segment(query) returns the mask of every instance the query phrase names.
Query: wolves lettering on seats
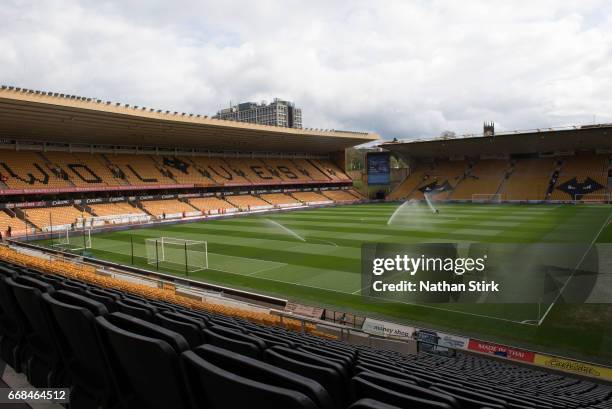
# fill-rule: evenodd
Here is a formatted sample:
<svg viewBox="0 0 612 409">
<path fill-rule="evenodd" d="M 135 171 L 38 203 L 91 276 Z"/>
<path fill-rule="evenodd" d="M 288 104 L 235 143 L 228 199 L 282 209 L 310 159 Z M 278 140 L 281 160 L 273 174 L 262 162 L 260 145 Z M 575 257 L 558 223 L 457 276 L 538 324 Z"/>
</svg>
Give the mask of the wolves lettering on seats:
<svg viewBox="0 0 612 409">
<path fill-rule="evenodd" d="M 271 176 L 266 175 L 262 167 L 254 165 L 249 168 L 254 172 L 262 179 L 267 179 L 265 180 L 273 179 L 273 177 Z"/>
<path fill-rule="evenodd" d="M 221 173 L 215 169 L 212 165 L 208 165 L 208 169 L 210 169 L 214 174 L 227 180 L 233 180 L 233 176 L 224 166 L 220 165 L 218 167 L 224 172 L 222 173 Z"/>
<path fill-rule="evenodd" d="M 28 178 L 26 179 L 20 176 L 13 171 L 9 166 L 9 165 L 2 161 L 1 166 L 7 171 L 10 176 L 23 182 L 32 185 L 38 182 L 47 185 L 49 181 L 49 174 L 45 171 L 43 169 L 38 163 L 33 163 L 33 165 L 42 175 L 42 179 L 37 177 L 31 173 L 27 173 Z"/>
<path fill-rule="evenodd" d="M 175 157 L 171 158 L 165 157 L 164 156 L 163 161 L 164 166 L 170 167 L 180 171 L 181 172 L 185 174 L 188 174 L 188 169 L 190 165 L 186 162 L 181 160 L 181 159 Z"/>
<path fill-rule="evenodd" d="M 284 174 L 287 178 L 292 179 L 298 179 L 298 176 L 287 167 L 282 165 L 278 165 L 277 168 L 280 172 Z"/>
<path fill-rule="evenodd" d="M 70 163 L 66 165 L 72 170 L 80 179 L 87 183 L 102 183 L 102 179 L 96 174 L 87 166 L 83 164 L 78 164 Z M 86 175 L 83 174 L 82 171 L 85 171 Z"/>
</svg>

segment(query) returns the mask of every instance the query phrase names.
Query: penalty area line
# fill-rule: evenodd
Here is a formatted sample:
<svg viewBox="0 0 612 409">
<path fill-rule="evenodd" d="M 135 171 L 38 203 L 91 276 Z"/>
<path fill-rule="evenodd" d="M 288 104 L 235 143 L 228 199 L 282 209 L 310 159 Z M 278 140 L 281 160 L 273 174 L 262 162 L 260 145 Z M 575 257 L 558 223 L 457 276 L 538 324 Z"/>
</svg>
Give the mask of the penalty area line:
<svg viewBox="0 0 612 409">
<path fill-rule="evenodd" d="M 252 277 L 256 279 L 292 285 L 300 287 L 310 288 L 320 290 L 333 292 L 347 295 L 351 294 L 343 291 L 322 287 L 315 286 L 311 285 L 301 284 L 298 282 L 292 282 L 274 279 L 263 277 Z M 251 274 L 245 274 L 214 268 L 209 268 L 206 270 L 212 270 L 234 275 L 245 276 L 251 276 Z"/>
<path fill-rule="evenodd" d="M 592 240 L 589 246 L 585 252 L 582 257 L 574 268 L 572 272 L 552 302 L 547 309 L 544 314 L 537 323 L 537 327 L 541 325 L 556 303 L 563 293 L 565 289 L 575 274 L 576 270 L 580 267 L 587 255 L 604 229 L 609 224 L 612 217 L 610 213 L 608 217 Z"/>
<path fill-rule="evenodd" d="M 355 296 L 359 292 L 368 287 L 360 288 L 352 292 L 343 291 L 335 289 L 328 288 L 307 284 L 303 284 L 299 282 L 294 282 L 262 277 L 253 276 L 255 274 L 281 267 L 284 267 L 280 265 L 278 266 L 268 267 L 248 273 L 238 273 L 234 271 L 225 270 L 220 268 L 208 268 L 199 272 L 210 270 L 233 275 L 247 277 L 251 277 L 258 280 L 263 280 L 271 282 L 275 282 L 294 286 L 319 290 L 326 291 L 339 294 Z M 535 325 L 530 323 L 517 321 L 509 319 L 496 317 L 444 308 L 398 301 L 393 301 L 395 302 L 422 308 L 478 317 L 485 319 L 501 321 L 524 325 Z M 175 274 L 181 272 L 178 270 L 170 269 L 170 272 Z M 363 295 L 365 297 L 374 300 L 380 300 L 374 297 Z M 260 259 L 241 257 L 250 260 L 256 260 L 261 261 Z M 229 256 L 236 259 L 239 256 Z M 200 281 L 205 281 L 205 277 Z M 190 278 L 197 279 L 195 276 Z M 219 254 L 217 253 L 208 253 L 211 254 Z M 115 254 L 122 254 L 120 253 L 112 253 Z M 289 264 L 285 263 L 285 266 Z"/>
<path fill-rule="evenodd" d="M 247 274 L 245 275 L 249 276 L 253 276 L 259 273 L 276 269 L 287 266 L 289 264 L 285 263 L 275 263 L 279 265 L 277 265 L 270 267 L 266 267 Z"/>
</svg>

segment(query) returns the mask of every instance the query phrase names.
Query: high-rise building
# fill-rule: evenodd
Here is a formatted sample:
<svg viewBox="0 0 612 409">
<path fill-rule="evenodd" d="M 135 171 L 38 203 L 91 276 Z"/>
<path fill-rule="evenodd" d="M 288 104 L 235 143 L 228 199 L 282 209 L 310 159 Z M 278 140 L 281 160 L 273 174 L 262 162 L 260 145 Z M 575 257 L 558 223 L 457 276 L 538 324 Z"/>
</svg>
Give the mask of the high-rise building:
<svg viewBox="0 0 612 409">
<path fill-rule="evenodd" d="M 270 104 L 249 102 L 241 103 L 221 110 L 212 118 L 235 120 L 239 121 L 266 125 L 295 128 L 302 128 L 302 113 L 300 108 L 296 108 L 294 103 L 276 98 Z"/>
</svg>

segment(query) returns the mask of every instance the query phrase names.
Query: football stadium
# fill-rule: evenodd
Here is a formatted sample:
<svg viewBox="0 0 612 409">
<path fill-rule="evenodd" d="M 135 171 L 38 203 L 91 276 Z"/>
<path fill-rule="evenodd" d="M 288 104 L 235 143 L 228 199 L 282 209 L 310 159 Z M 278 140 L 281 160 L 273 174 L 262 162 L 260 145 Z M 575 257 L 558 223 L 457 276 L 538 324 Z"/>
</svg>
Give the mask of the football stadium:
<svg viewBox="0 0 612 409">
<path fill-rule="evenodd" d="M 611 220 L 612 124 L 497 133 L 489 123 L 480 135 L 384 141 L 375 133 L 277 127 L 154 109 L 53 92 L 3 86 L 0 90 L 0 226 L 4 243 L 0 248 L 0 359 L 38 393 L 54 393 L 53 400 L 75 408 L 522 408 L 612 408 L 612 317 Z M 409 253 L 413 268 L 430 254 L 452 254 L 453 272 L 466 267 L 485 245 L 485 258 L 474 258 L 484 268 L 500 246 L 507 258 L 497 264 L 519 288 L 503 299 L 490 294 L 498 285 L 475 273 L 469 282 L 426 281 L 424 299 L 407 295 L 411 277 L 424 273 L 407 272 Z M 547 273 L 547 291 L 527 292 L 539 282 L 528 261 L 535 258 L 539 264 L 554 264 L 558 273 Z M 363 171 L 347 170 L 346 150 L 365 143 Z M 380 272 L 369 269 L 366 259 L 378 255 Z M 390 167 L 390 157 L 401 158 L 404 167 Z M 503 250 L 510 244 L 523 250 Z M 465 248 L 469 257 L 457 258 Z"/>
</svg>

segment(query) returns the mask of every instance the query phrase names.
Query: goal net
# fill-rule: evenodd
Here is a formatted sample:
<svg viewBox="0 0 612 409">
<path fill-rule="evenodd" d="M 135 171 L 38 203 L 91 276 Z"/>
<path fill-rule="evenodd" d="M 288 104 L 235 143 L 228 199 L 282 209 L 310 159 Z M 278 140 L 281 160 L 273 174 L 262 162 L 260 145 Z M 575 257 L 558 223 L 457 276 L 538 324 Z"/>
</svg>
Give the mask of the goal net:
<svg viewBox="0 0 612 409">
<path fill-rule="evenodd" d="M 91 232 L 90 228 L 83 230 L 77 230 L 73 231 L 69 230 L 60 231 L 57 238 L 53 240 L 52 246 L 57 247 L 67 250 L 77 251 L 92 248 Z"/>
<path fill-rule="evenodd" d="M 472 202 L 475 203 L 501 203 L 502 201 L 502 195 L 498 193 L 493 193 L 495 194 L 472 194 Z"/>
<path fill-rule="evenodd" d="M 186 273 L 204 270 L 208 268 L 208 259 L 207 242 L 170 237 L 147 238 L 145 244 L 148 264 L 169 268 L 169 269 L 185 271 Z"/>
<path fill-rule="evenodd" d="M 610 203 L 611 200 L 610 193 L 590 193 L 586 194 L 574 194 L 574 203 Z"/>
</svg>

